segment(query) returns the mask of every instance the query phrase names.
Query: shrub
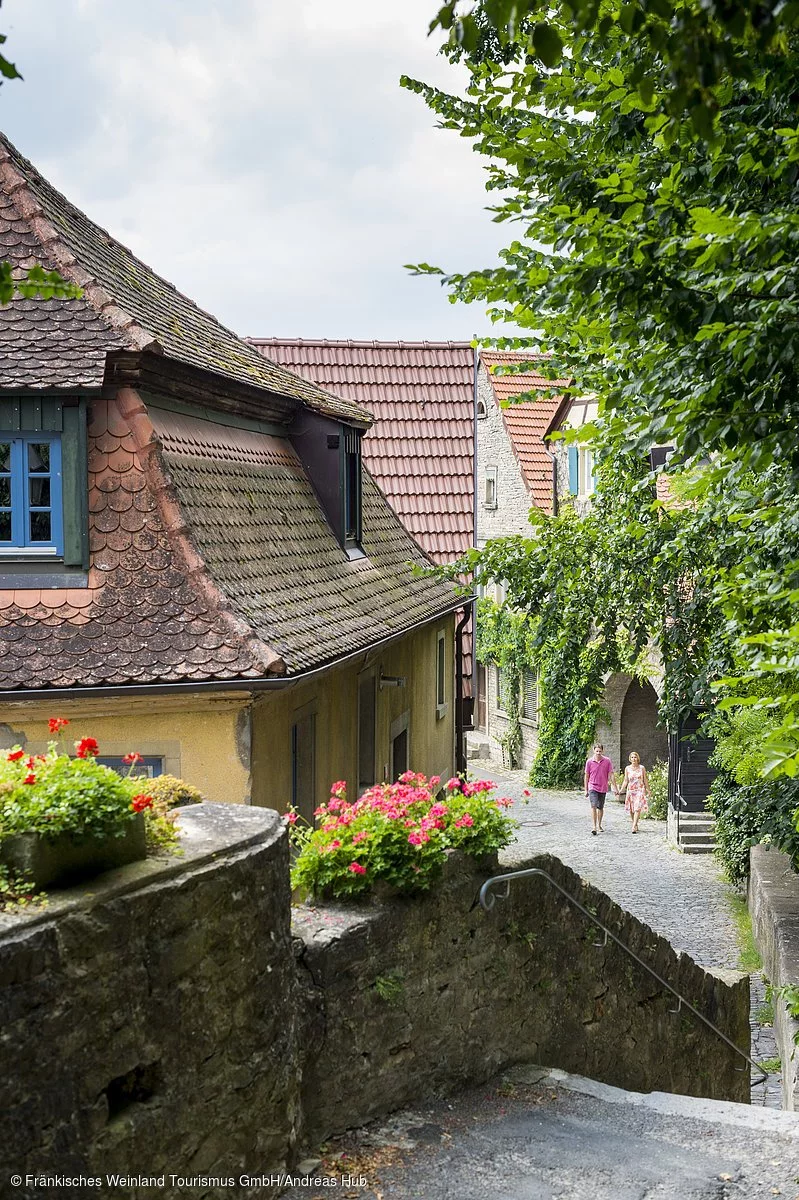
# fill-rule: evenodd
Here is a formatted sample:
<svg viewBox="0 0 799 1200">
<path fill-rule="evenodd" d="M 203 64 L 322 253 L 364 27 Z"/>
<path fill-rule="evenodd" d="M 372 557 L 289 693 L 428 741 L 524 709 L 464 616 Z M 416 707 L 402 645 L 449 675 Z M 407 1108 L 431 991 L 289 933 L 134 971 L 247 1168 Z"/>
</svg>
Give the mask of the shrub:
<svg viewBox="0 0 799 1200">
<path fill-rule="evenodd" d="M 651 795 L 648 809 L 643 816 L 653 819 L 665 820 L 667 816 L 668 798 L 668 764 L 658 759 L 648 773 Z"/>
<path fill-rule="evenodd" d="M 148 781 L 147 790 L 157 804 L 163 803 L 167 810 L 177 807 L 202 803 L 203 797 L 199 790 L 192 785 L 181 779 L 171 775 L 165 774 Z"/>
<path fill-rule="evenodd" d="M 793 826 L 793 814 L 799 800 L 799 781 L 786 779 L 775 781 L 761 780 L 756 784 L 741 787 L 725 772 L 721 772 L 713 782 L 708 799 L 708 808 L 716 818 L 715 832 L 716 852 L 723 863 L 726 873 L 733 883 L 742 883 L 749 875 L 749 847 L 762 842 L 771 843 L 790 854 L 795 869 L 799 864 L 799 841 Z"/>
<path fill-rule="evenodd" d="M 441 780 L 407 771 L 396 784 L 381 784 L 370 789 L 354 802 L 347 801 L 344 782 L 334 783 L 329 801 L 315 812 L 321 823 L 312 833 L 302 829 L 293 811 L 286 815 L 299 835 L 300 849 L 292 874 L 292 886 L 337 898 L 365 895 L 375 882 L 382 881 L 408 894 L 429 888 L 442 871 L 448 849 L 458 848 L 475 858 L 498 850 L 512 841 L 515 824 L 504 811 L 512 802 L 490 797 L 494 784 L 488 781 L 466 782 L 458 778 L 450 779 L 437 797 L 435 791 Z"/>
</svg>

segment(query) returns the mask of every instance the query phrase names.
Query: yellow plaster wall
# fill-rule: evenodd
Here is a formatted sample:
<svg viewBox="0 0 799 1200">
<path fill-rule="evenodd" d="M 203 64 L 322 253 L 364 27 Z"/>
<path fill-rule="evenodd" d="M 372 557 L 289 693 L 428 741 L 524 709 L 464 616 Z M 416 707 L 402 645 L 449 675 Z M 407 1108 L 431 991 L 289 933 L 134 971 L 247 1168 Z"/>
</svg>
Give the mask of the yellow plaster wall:
<svg viewBox="0 0 799 1200">
<path fill-rule="evenodd" d="M 298 719 L 312 711 L 316 717 L 316 804 L 328 799 L 331 782 L 345 778 L 350 796 L 354 796 L 357 784 L 357 699 L 359 674 L 364 671 L 406 678 L 406 686 L 376 691 L 376 759 L 378 779 L 388 776 L 390 756 L 389 732 L 393 721 L 409 712 L 409 768 L 447 778 L 454 772 L 454 615 L 416 631 L 379 651 L 363 655 L 351 663 L 284 690 L 263 693 L 254 700 L 252 725 L 253 803 L 284 811 L 291 800 L 291 727 Z M 446 633 L 446 711 L 440 719 L 436 714 L 436 668 L 437 636 L 441 629 Z"/>
<path fill-rule="evenodd" d="M 0 704 L 0 747 L 24 740 L 31 754 L 44 751 L 50 738 L 47 722 L 51 716 L 67 717 L 71 722 L 59 739 L 65 748 L 84 735 L 97 738 L 101 755 L 118 756 L 132 751 L 164 757 L 164 772 L 181 777 L 198 788 L 208 801 L 246 803 L 250 796 L 250 764 L 249 759 L 250 697 L 151 697 L 111 698 L 101 701 L 24 701 Z"/>
</svg>

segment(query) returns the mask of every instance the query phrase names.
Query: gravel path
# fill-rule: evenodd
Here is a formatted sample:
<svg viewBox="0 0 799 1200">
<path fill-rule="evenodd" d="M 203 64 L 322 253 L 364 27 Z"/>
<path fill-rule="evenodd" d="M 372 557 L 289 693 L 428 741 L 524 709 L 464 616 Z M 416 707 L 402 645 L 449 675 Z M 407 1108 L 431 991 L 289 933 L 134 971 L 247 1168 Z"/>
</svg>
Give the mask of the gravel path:
<svg viewBox="0 0 799 1200">
<path fill-rule="evenodd" d="M 498 772 L 492 763 L 470 763 L 470 774 L 495 779 L 500 793 L 515 800 L 512 812 L 520 824 L 516 840 L 501 856 L 502 866 L 511 868 L 537 853 L 546 852 L 555 855 L 699 963 L 708 967 L 739 968 L 740 942 L 730 906 L 731 891 L 714 856 L 682 854 L 666 842 L 664 822 L 643 819 L 635 836 L 622 806 L 609 795 L 605 811 L 604 832 L 592 837 L 590 810 L 581 792 L 530 789 L 531 795 L 525 798 L 526 780 L 522 772 Z M 776 1056 L 773 1031 L 755 1020 L 765 1001 L 765 987 L 761 974 L 752 975 L 752 1057 L 759 1061 Z M 766 1084 L 752 1090 L 752 1103 L 781 1108 L 780 1074 L 771 1074 Z"/>
</svg>

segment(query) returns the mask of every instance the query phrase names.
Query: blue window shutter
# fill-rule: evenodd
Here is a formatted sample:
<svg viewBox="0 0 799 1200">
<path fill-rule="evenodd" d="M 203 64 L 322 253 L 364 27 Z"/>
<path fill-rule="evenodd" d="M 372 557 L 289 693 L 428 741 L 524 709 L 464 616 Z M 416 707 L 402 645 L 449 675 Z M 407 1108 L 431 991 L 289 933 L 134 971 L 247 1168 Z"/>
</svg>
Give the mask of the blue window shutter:
<svg viewBox="0 0 799 1200">
<path fill-rule="evenodd" d="M 574 495 L 578 494 L 579 486 L 579 461 L 578 457 L 579 453 L 578 447 L 571 445 L 568 449 L 569 492 Z"/>
</svg>

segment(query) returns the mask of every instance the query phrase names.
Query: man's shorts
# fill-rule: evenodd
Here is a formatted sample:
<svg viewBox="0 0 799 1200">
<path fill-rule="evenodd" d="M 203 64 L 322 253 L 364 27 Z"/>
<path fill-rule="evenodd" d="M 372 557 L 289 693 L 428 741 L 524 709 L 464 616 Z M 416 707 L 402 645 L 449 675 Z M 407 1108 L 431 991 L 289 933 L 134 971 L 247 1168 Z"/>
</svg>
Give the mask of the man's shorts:
<svg viewBox="0 0 799 1200">
<path fill-rule="evenodd" d="M 591 807 L 596 809 L 603 810 L 605 803 L 606 793 L 597 791 L 593 790 L 589 790 L 589 799 Z"/>
</svg>

